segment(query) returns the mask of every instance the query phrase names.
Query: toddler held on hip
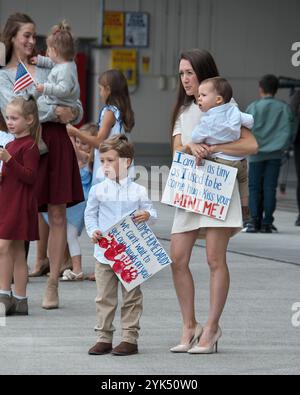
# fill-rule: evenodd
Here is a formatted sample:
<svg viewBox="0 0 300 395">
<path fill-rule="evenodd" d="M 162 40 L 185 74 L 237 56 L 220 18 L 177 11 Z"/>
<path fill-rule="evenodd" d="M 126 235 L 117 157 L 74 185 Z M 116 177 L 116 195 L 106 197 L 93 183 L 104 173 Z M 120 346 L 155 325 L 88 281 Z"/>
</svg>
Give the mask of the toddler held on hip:
<svg viewBox="0 0 300 395">
<path fill-rule="evenodd" d="M 253 128 L 254 121 L 253 117 L 248 114 L 240 112 L 236 105 L 231 102 L 233 94 L 232 87 L 226 79 L 220 77 L 216 77 L 205 80 L 200 84 L 198 102 L 200 108 L 204 113 L 199 124 L 195 128 L 192 133 L 192 143 L 204 143 L 210 145 L 217 145 L 232 142 L 240 139 L 241 127 L 244 126 L 249 129 Z M 245 220 L 248 215 L 248 175 L 247 162 L 245 158 L 226 155 L 221 152 L 211 155 L 210 160 L 223 164 L 234 167 L 238 169 L 237 180 L 238 178 L 243 214 Z"/>
</svg>

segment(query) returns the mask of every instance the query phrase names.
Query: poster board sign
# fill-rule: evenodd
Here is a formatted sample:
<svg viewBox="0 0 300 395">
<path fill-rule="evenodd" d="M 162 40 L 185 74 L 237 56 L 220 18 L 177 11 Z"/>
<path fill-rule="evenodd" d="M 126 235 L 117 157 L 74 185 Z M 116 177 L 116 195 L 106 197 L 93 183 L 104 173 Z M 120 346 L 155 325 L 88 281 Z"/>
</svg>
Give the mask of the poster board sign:
<svg viewBox="0 0 300 395">
<path fill-rule="evenodd" d="M 238 169 L 207 160 L 203 160 L 200 166 L 196 166 L 196 157 L 177 151 L 174 156 L 172 165 L 162 199 L 163 203 L 190 211 L 199 214 L 225 221 L 230 204 L 237 173 Z"/>
<path fill-rule="evenodd" d="M 120 46 L 124 46 L 124 24 L 125 20 L 124 13 L 122 12 L 109 11 L 105 11 L 103 21 L 103 33 L 102 41 L 103 45 L 107 47 Z"/>
<path fill-rule="evenodd" d="M 126 76 L 127 80 L 129 86 L 137 86 L 137 50 L 133 49 L 118 49 L 120 50 L 113 49 L 111 52 L 111 65 L 112 69 L 116 69 L 122 72 Z"/>
<path fill-rule="evenodd" d="M 130 47 L 149 47 L 149 14 L 142 12 L 126 12 L 125 15 L 125 46 Z"/>
<path fill-rule="evenodd" d="M 150 228 L 145 222 L 138 224 L 134 222 L 132 216 L 128 216 L 119 222 L 103 234 L 103 238 L 99 242 L 99 247 L 104 253 L 105 258 L 110 262 L 110 265 L 120 281 L 128 291 L 130 291 L 150 278 L 156 273 L 171 263 L 171 259 L 163 248 Z"/>
</svg>

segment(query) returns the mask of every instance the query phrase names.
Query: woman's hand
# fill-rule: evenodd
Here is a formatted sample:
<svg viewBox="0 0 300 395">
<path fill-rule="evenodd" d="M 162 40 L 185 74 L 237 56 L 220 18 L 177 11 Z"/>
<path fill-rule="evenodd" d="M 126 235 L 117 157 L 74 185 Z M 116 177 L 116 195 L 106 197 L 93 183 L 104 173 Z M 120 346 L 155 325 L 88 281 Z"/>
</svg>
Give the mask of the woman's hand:
<svg viewBox="0 0 300 395">
<path fill-rule="evenodd" d="M 200 165 L 202 160 L 206 158 L 209 154 L 209 146 L 205 144 L 200 144 L 190 143 L 188 145 L 192 155 L 196 157 L 196 165 L 198 166 Z"/>
<path fill-rule="evenodd" d="M 3 162 L 8 162 L 11 158 L 11 156 L 7 150 L 3 148 L 0 148 L 0 160 L 5 161 Z"/>
<path fill-rule="evenodd" d="M 77 112 L 78 110 L 75 108 L 61 106 L 57 106 L 55 110 L 55 114 L 56 114 L 60 123 L 67 124 L 71 122 L 76 119 L 78 115 Z"/>
<path fill-rule="evenodd" d="M 134 214 L 134 222 L 138 223 L 139 225 L 139 223 L 148 221 L 150 217 L 150 213 L 146 211 L 139 211 Z"/>
</svg>

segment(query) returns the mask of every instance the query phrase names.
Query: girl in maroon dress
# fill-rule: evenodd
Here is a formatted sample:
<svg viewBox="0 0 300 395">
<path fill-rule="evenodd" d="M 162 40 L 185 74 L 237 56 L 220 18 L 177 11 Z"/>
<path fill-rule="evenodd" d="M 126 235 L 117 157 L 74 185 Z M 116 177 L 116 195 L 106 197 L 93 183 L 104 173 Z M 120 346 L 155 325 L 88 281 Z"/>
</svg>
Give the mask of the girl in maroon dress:
<svg viewBox="0 0 300 395">
<path fill-rule="evenodd" d="M 26 295 L 26 289 L 28 278 L 28 271 L 24 247 L 24 241 L 38 240 L 38 204 L 35 191 L 35 185 L 37 180 L 40 155 L 37 144 L 40 138 L 41 128 L 39 121 L 37 105 L 33 97 L 27 100 L 20 98 L 15 99 L 6 107 L 6 120 L 9 131 L 15 136 L 15 140 L 8 144 L 5 149 L 0 148 L 0 159 L 3 163 L 2 168 L 0 189 L 0 303 L 4 304 L 7 315 L 13 314 L 28 315 L 28 307 Z M 14 276 L 15 292 L 11 295 L 12 276 Z"/>
</svg>

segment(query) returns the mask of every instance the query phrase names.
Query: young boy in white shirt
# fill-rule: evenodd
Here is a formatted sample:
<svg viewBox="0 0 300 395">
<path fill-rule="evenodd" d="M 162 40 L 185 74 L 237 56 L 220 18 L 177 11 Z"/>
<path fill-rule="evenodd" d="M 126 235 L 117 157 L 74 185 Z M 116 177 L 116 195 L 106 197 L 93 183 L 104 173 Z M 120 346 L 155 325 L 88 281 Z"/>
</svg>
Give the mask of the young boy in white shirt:
<svg viewBox="0 0 300 395">
<path fill-rule="evenodd" d="M 220 77 L 216 77 L 205 80 L 200 84 L 198 102 L 200 109 L 204 113 L 199 124 L 192 132 L 192 143 L 204 143 L 210 145 L 214 145 L 228 143 L 240 139 L 241 127 L 244 126 L 249 129 L 253 128 L 254 120 L 252 115 L 240 112 L 236 105 L 231 102 L 233 95 L 232 87 L 226 79 Z M 249 211 L 248 206 L 248 168 L 246 159 L 243 157 L 233 157 L 220 152 L 212 155 L 209 159 L 219 163 L 234 167 L 238 169 L 237 180 L 238 178 L 244 221 L 248 216 Z"/>
<path fill-rule="evenodd" d="M 109 353 L 122 356 L 136 354 L 138 350 L 137 342 L 140 327 L 139 320 L 142 313 L 143 301 L 142 293 L 139 286 L 129 292 L 121 285 L 122 289 L 123 303 L 121 310 L 122 334 L 122 341 L 117 347 L 112 348 L 113 333 L 115 329 L 113 323 L 118 301 L 118 279 L 98 245 L 103 233 L 122 219 L 136 210 L 135 221 L 140 222 L 157 219 L 157 213 L 147 195 L 147 189 L 133 182 L 128 176 L 128 170 L 134 158 L 134 148 L 125 135 L 119 135 L 100 144 L 101 164 L 105 177 L 104 181 L 91 188 L 85 213 L 85 222 L 87 233 L 95 244 L 94 255 L 97 261 L 95 271 L 97 287 L 96 309 L 98 322 L 95 329 L 98 333 L 98 341 L 89 351 L 89 355 L 101 355 Z"/>
</svg>

